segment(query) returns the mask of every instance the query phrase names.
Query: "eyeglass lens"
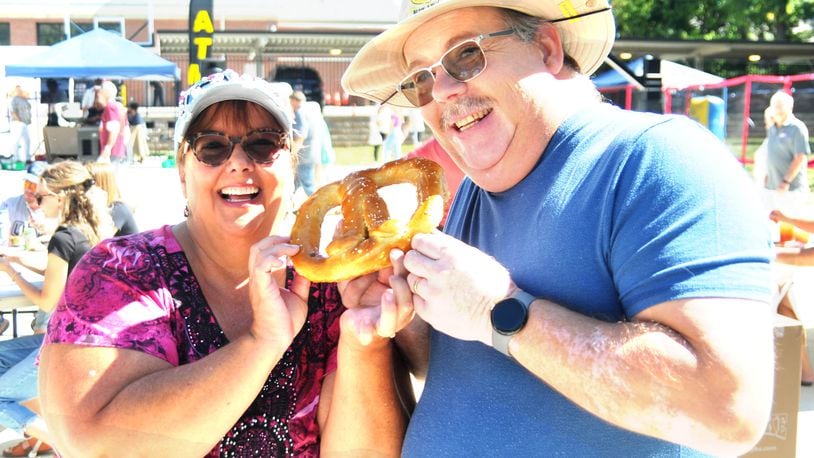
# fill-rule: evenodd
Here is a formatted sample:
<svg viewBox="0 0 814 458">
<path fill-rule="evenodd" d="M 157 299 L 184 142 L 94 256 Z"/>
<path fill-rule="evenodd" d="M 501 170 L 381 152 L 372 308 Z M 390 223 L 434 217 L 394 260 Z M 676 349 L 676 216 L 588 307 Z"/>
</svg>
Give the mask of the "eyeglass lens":
<svg viewBox="0 0 814 458">
<path fill-rule="evenodd" d="M 232 153 L 235 145 L 239 143 L 246 154 L 255 162 L 261 164 L 271 164 L 278 157 L 278 153 L 285 145 L 285 135 L 282 131 L 270 130 L 253 131 L 243 137 L 229 137 L 220 133 L 200 133 L 192 139 L 192 149 L 195 156 L 200 162 L 210 166 L 218 166 L 228 160 Z"/>
<path fill-rule="evenodd" d="M 478 76 L 485 69 L 486 61 L 484 53 L 478 42 L 473 39 L 460 44 L 446 52 L 439 63 L 449 76 L 461 82 L 466 82 Z M 424 106 L 432 100 L 432 90 L 435 78 L 430 68 L 423 68 L 409 75 L 399 84 L 399 90 L 408 100 L 412 104 L 417 107 Z"/>
</svg>

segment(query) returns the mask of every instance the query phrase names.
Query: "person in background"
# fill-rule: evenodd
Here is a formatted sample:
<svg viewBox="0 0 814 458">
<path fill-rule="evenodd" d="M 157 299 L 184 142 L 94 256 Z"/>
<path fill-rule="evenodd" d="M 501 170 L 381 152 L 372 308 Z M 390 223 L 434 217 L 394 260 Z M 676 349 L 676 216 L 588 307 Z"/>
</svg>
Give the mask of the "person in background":
<svg viewBox="0 0 814 458">
<path fill-rule="evenodd" d="M 374 160 L 378 162 L 380 160 L 384 161 L 384 152 L 383 154 L 384 145 L 389 135 L 390 135 L 393 123 L 393 111 L 391 107 L 385 104 L 378 104 L 375 114 L 375 122 L 376 128 L 382 141 L 381 147 L 374 151 Z M 377 152 L 382 151 L 381 157 Z"/>
<path fill-rule="evenodd" d="M 803 211 L 809 194 L 809 185 L 806 171 L 807 165 L 807 156 L 811 153 L 807 126 L 793 114 L 794 98 L 789 94 L 783 91 L 778 91 L 770 98 L 770 106 L 774 125 L 769 127 L 766 140 L 767 158 L 767 175 L 765 187 L 769 192 L 769 202 L 770 208 L 779 208 L 789 214 L 799 213 Z"/>
<path fill-rule="evenodd" d="M 114 236 L 120 236 L 134 234 L 138 232 L 136 221 L 129 206 L 123 201 L 116 177 L 116 171 L 110 163 L 90 162 L 85 164 L 98 186 L 107 193 L 107 197 L 106 202 L 116 229 Z"/>
<path fill-rule="evenodd" d="M 409 129 L 411 141 L 413 146 L 416 147 L 421 143 L 426 127 L 420 109 L 412 109 L 408 111 L 407 122 Z"/>
<path fill-rule="evenodd" d="M 99 104 L 104 107 L 101 117 L 99 138 L 100 144 L 100 153 L 98 159 L 99 162 L 111 162 L 122 163 L 127 160 L 127 152 L 124 131 L 128 129 L 126 113 L 122 105 L 116 100 L 117 90 L 116 85 L 111 81 L 104 81 L 100 90 L 97 92 Z"/>
<path fill-rule="evenodd" d="M 160 82 L 156 81 L 150 81 L 150 85 L 152 89 L 152 106 L 163 106 L 165 105 L 163 92 L 163 88 Z"/>
<path fill-rule="evenodd" d="M 37 201 L 37 191 L 40 179 L 37 175 L 26 173 L 23 179 L 23 190 L 22 194 L 10 197 L 0 202 L 0 211 L 4 210 L 8 212 L 8 222 L 11 228 L 18 228 L 21 232 L 23 227 L 28 226 L 34 227 L 38 235 L 45 235 L 47 232 L 47 227 L 44 216 Z"/>
<path fill-rule="evenodd" d="M 335 162 L 335 152 L 332 145 L 331 133 L 325 120 L 322 114 L 322 110 L 318 102 L 312 101 L 307 101 L 302 109 L 308 121 L 310 132 L 309 146 L 315 159 L 314 175 L 315 187 L 326 184 L 323 174 L 325 168 L 329 166 Z"/>
<path fill-rule="evenodd" d="M 778 287 L 783 293 L 777 308 L 777 313 L 795 320 L 800 321 L 799 309 L 805 302 L 811 300 L 810 296 L 805 295 L 800 289 L 801 285 L 795 278 L 794 272 L 779 282 Z M 808 351 L 806 327 L 803 324 L 802 329 L 801 352 L 801 365 L 800 382 L 801 386 L 808 387 L 814 385 L 814 373 Z M 799 264 L 798 259 L 793 259 L 796 254 L 788 252 L 783 253 L 784 260 L 777 262 L 784 263 L 788 262 L 797 265 L 813 265 L 811 264 Z"/>
<path fill-rule="evenodd" d="M 444 150 L 435 138 L 431 138 L 423 144 L 406 155 L 407 158 L 421 157 L 432 160 L 440 165 L 444 171 L 444 177 L 447 191 L 449 196 L 444 209 L 444 215 L 439 228 L 442 229 L 446 221 L 448 212 L 453 202 L 458 188 L 465 177 L 464 173 L 450 157 L 448 153 Z"/>
<path fill-rule="evenodd" d="M 764 140 L 755 152 L 753 164 L 753 178 L 760 189 L 765 189 L 767 177 L 767 143 L 768 139 L 764 137 Z M 769 106 L 764 109 L 764 125 L 766 133 L 774 125 L 773 112 L 771 106 Z"/>
<path fill-rule="evenodd" d="M 396 160 L 402 157 L 402 145 L 405 139 L 404 128 L 404 119 L 402 115 L 395 110 L 390 110 L 390 127 L 388 133 L 384 139 L 382 147 L 382 160 L 385 162 Z"/>
<path fill-rule="evenodd" d="M 144 159 L 149 156 L 149 146 L 147 142 L 148 138 L 146 123 L 139 112 L 139 104 L 133 101 L 128 104 L 127 113 L 127 117 L 130 130 L 130 134 L 128 148 L 132 152 L 134 160 L 142 163 Z"/>
<path fill-rule="evenodd" d="M 379 161 L 379 153 L 384 137 L 380 130 L 378 121 L 380 108 L 377 106 L 375 111 L 371 112 L 369 119 L 368 126 L 369 130 L 367 144 L 373 147 L 373 157 L 374 161 Z"/>
<path fill-rule="evenodd" d="M 785 247 L 776 252 L 776 261 L 781 264 L 800 267 L 809 266 L 814 266 L 814 247 L 801 247 L 795 248 Z M 795 294 L 800 287 L 793 280 L 793 274 L 789 292 L 783 298 L 778 307 L 778 313 L 796 320 L 800 320 L 798 311 L 803 300 L 811 299 L 802 297 L 799 293 Z M 814 233 L 814 220 L 800 217 L 791 217 L 785 214 L 781 210 L 775 209 L 770 212 L 770 219 L 775 222 L 785 222 L 810 233 Z M 803 332 L 801 358 L 802 367 L 801 382 L 802 386 L 811 386 L 814 382 L 814 372 L 808 354 L 806 333 L 804 325 Z"/>
<path fill-rule="evenodd" d="M 426 383 L 408 429 L 402 456 L 637 456 L 740 455 L 751 449 L 765 432 L 772 406 L 774 367 L 772 320 L 771 246 L 764 216 L 757 207 L 758 192 L 725 145 L 704 127 L 685 117 L 622 110 L 605 102 L 589 77 L 606 59 L 616 37 L 613 15 L 607 0 L 579 2 L 552 0 L 438 0 L 431 2 L 406 2 L 404 19 L 367 43 L 353 58 L 341 80 L 347 93 L 398 106 L 418 107 L 440 145 L 467 176 L 458 189 L 443 232 L 416 235 L 407 254 L 392 253 L 393 269 L 354 279 L 347 287 L 361 297 L 390 294 L 415 305 L 416 319 L 395 336 Z M 345 295 L 348 308 L 358 306 Z"/>
<path fill-rule="evenodd" d="M 103 80 L 97 77 L 94 82 L 85 89 L 80 106 L 83 111 L 83 123 L 87 125 L 97 125 L 99 122 L 104 108 L 98 104 L 98 97 L 97 93 L 101 88 Z"/>
<path fill-rule="evenodd" d="M 23 294 L 39 308 L 34 325 L 34 334 L 0 342 L 0 425 L 26 433 L 26 440 L 2 452 L 5 457 L 22 457 L 44 452 L 51 451 L 52 440 L 47 426 L 40 415 L 37 386 L 38 372 L 35 363 L 49 317 L 64 289 L 69 275 L 86 252 L 99 241 L 112 235 L 112 227 L 101 190 L 93 185 L 93 179 L 85 167 L 74 161 L 65 161 L 53 165 L 42 173 L 37 198 L 45 215 L 60 220 L 60 225 L 49 241 L 47 265 L 43 271 L 24 266 L 45 278 L 41 286 L 31 283 L 22 276 L 15 266 L 21 266 L 16 257 L 0 256 L 0 271 L 5 272 L 20 289 Z"/>
<path fill-rule="evenodd" d="M 306 196 L 309 196 L 316 190 L 315 177 L 317 162 L 315 151 L 313 150 L 312 145 L 315 133 L 304 110 L 304 106 L 306 102 L 306 96 L 300 91 L 295 91 L 289 97 L 290 103 L 294 118 L 293 123 L 293 142 L 292 149 L 297 155 L 296 187 L 304 192 Z"/>
<path fill-rule="evenodd" d="M 397 456 L 408 419 L 393 384 L 393 351 L 390 339 L 399 317 L 411 307 L 408 303 L 369 304 L 363 309 L 345 310 L 337 284 L 310 284 L 284 260 L 298 251 L 289 242 L 296 156 L 291 151 L 291 121 L 285 97 L 274 92 L 269 82 L 227 70 L 201 80 L 182 94 L 175 134 L 179 178 L 187 203 L 187 218 L 179 224 L 106 241 L 89 252 L 74 272 L 51 322 L 41 357 L 41 390 L 45 417 L 54 433 L 57 448 L 67 456 L 104 456 L 122 454 L 137 456 Z"/>
<path fill-rule="evenodd" d="M 29 129 L 32 120 L 31 115 L 31 105 L 28 99 L 28 94 L 20 85 L 16 85 L 14 91 L 10 104 L 11 121 L 10 125 L 11 135 L 11 142 L 13 154 L 17 161 L 27 163 L 32 161 L 31 150 L 31 139 Z"/>
</svg>

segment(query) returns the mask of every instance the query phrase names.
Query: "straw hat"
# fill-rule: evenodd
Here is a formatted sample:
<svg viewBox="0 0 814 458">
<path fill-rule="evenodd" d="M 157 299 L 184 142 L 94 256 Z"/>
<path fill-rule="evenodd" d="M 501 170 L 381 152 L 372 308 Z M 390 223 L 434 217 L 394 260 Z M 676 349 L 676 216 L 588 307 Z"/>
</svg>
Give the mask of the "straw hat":
<svg viewBox="0 0 814 458">
<path fill-rule="evenodd" d="M 381 103 L 393 94 L 398 83 L 407 73 L 407 68 L 403 55 L 403 48 L 406 40 L 418 26 L 440 15 L 456 9 L 480 6 L 488 6 L 515 10 L 533 16 L 551 20 L 580 16 L 574 19 L 554 23 L 560 34 L 565 52 L 575 59 L 583 73 L 590 75 L 600 66 L 612 48 L 615 34 L 615 24 L 608 0 L 403 0 L 400 22 L 366 44 L 357 54 L 342 77 L 342 86 L 346 92 Z M 396 106 L 413 107 L 401 94 L 396 94 L 387 103 Z"/>
</svg>

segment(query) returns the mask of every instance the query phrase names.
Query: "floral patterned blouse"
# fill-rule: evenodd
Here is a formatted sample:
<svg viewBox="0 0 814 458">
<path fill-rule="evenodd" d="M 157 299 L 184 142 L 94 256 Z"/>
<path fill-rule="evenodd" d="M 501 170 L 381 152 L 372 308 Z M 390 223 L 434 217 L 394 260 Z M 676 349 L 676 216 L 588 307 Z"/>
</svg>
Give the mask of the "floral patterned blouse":
<svg viewBox="0 0 814 458">
<path fill-rule="evenodd" d="M 158 229 L 102 242 L 85 255 L 72 273 L 63 296 L 50 321 L 45 343 L 61 343 L 137 350 L 162 359 L 175 366 L 191 363 L 208 355 L 227 344 L 228 340 L 209 307 L 187 259 L 169 225 Z M 335 284 L 313 284 L 310 290 L 307 321 L 271 374 L 250 407 L 207 456 L 215 457 L 248 456 L 319 456 L 319 433 L 316 415 L 324 375 L 336 370 L 336 354 L 339 335 L 339 317 L 344 310 Z M 285 285 L 290 285 L 296 272 L 289 266 Z"/>
</svg>

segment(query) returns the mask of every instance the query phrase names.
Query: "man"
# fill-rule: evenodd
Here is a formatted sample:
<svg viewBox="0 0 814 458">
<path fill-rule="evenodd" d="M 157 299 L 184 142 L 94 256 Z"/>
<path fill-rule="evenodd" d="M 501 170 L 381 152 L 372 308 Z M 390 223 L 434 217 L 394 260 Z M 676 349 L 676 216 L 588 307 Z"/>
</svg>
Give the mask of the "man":
<svg viewBox="0 0 814 458">
<path fill-rule="evenodd" d="M 31 106 L 28 100 L 28 95 L 20 85 L 15 86 L 14 95 L 10 103 L 11 115 L 12 148 L 17 161 L 22 162 L 29 162 L 32 160 L 31 153 L 31 141 L 29 129 L 31 122 Z"/>
<path fill-rule="evenodd" d="M 23 193 L 6 199 L 0 203 L 0 210 L 7 210 L 9 222 L 12 228 L 16 227 L 21 228 L 25 226 L 29 226 L 34 227 L 39 235 L 46 233 L 43 227 L 44 216 L 38 205 L 37 196 L 37 191 L 39 180 L 37 175 L 27 173 L 24 178 L 23 183 Z"/>
<path fill-rule="evenodd" d="M 612 45 L 615 26 L 607 1 L 512 0 L 497 3 L 489 0 L 407 1 L 409 17 L 370 41 L 355 57 L 342 79 L 347 93 L 402 106 L 417 106 L 441 145 L 466 174 L 451 209 L 444 233 L 419 234 L 401 260 L 396 252 L 390 293 L 368 275 L 342 286 L 360 295 L 347 306 L 369 303 L 375 289 L 382 293 L 380 328 L 384 328 L 385 308 L 412 301 L 419 320 L 395 336 L 415 364 L 430 355 L 426 382 L 405 439 L 404 456 L 679 456 L 700 452 L 721 455 L 742 455 L 758 441 L 766 426 L 772 402 L 773 348 L 770 301 L 770 245 L 763 215 L 753 206 L 755 192 L 748 177 L 717 138 L 685 117 L 628 112 L 604 104 L 588 76 L 602 63 Z"/>
<path fill-rule="evenodd" d="M 811 153 L 806 125 L 793 115 L 794 100 L 791 95 L 780 90 L 770 98 L 770 107 L 773 113 L 773 124 L 768 128 L 766 141 L 767 153 L 767 171 L 766 188 L 771 191 L 774 197 L 773 205 L 793 214 L 799 214 L 807 201 L 809 188 L 806 170 L 807 164 L 807 155 Z"/>
<path fill-rule="evenodd" d="M 99 122 L 102 112 L 102 107 L 97 106 L 98 97 L 97 93 L 100 91 L 103 80 L 98 78 L 94 80 L 93 84 L 88 86 L 83 93 L 83 95 L 80 106 L 83 111 L 83 123 L 87 125 L 95 125 Z"/>
<path fill-rule="evenodd" d="M 160 82 L 156 81 L 150 81 L 150 85 L 153 90 L 153 97 L 152 106 L 164 106 L 165 103 L 163 93 L 163 88 Z"/>
<path fill-rule="evenodd" d="M 314 133 L 309 121 L 302 108 L 306 102 L 306 97 L 302 91 L 293 91 L 289 97 L 290 102 L 293 113 L 293 136 L 292 153 L 297 154 L 298 158 L 296 177 L 296 188 L 301 188 L 308 197 L 315 191 L 316 159 L 312 150 L 312 140 Z"/>
<path fill-rule="evenodd" d="M 132 153 L 133 159 L 138 162 L 143 162 L 149 155 L 148 133 L 146 124 L 139 111 L 139 104 L 133 101 L 128 104 L 126 113 L 130 131 L 129 142 L 127 146 L 127 151 Z"/>
<path fill-rule="evenodd" d="M 100 133 L 99 137 L 101 150 L 98 159 L 99 162 L 116 162 L 120 163 L 127 161 L 126 139 L 124 133 L 128 128 L 127 123 L 126 113 L 123 106 L 116 99 L 117 89 L 114 83 L 110 81 L 104 81 L 100 89 L 97 94 L 100 105 L 104 107 L 100 120 Z"/>
</svg>

